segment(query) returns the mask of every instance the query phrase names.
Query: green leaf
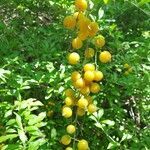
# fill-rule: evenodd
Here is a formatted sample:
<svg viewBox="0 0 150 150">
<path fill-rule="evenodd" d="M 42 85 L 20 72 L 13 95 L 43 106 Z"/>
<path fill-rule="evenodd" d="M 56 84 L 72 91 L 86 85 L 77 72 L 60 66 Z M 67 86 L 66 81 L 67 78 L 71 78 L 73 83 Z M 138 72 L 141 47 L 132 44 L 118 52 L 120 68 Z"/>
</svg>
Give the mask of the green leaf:
<svg viewBox="0 0 150 150">
<path fill-rule="evenodd" d="M 6 118 L 12 115 L 12 110 L 8 110 L 5 114 L 4 118 L 5 117 Z"/>
<path fill-rule="evenodd" d="M 104 113 L 104 110 L 102 108 L 97 111 L 98 112 L 93 113 L 93 117 L 94 115 L 96 119 L 99 120 L 100 120 Z"/>
<path fill-rule="evenodd" d="M 55 138 L 57 135 L 56 129 L 54 127 L 51 131 L 51 138 Z"/>
<path fill-rule="evenodd" d="M 8 134 L 10 135 L 1 136 L 0 139 L 0 143 L 1 143 L 9 139 L 11 140 L 12 139 L 18 137 L 18 134 Z"/>
<path fill-rule="evenodd" d="M 35 126 L 29 126 L 24 129 L 29 132 L 38 130 L 39 129 Z"/>
<path fill-rule="evenodd" d="M 39 122 L 43 120 L 46 116 L 46 112 L 42 112 L 38 115 L 37 120 L 37 122 Z"/>
<path fill-rule="evenodd" d="M 145 4 L 150 2 L 150 0 L 142 0 L 137 4 L 140 6 L 141 6 Z"/>
<path fill-rule="evenodd" d="M 46 122 L 41 122 L 34 125 L 35 126 L 39 128 L 44 126 L 48 123 Z"/>
<path fill-rule="evenodd" d="M 31 142 L 30 141 L 28 150 L 35 150 L 39 149 L 39 147 L 45 143 L 46 143 L 46 140 L 43 138 L 39 139 L 34 142 Z"/>
<path fill-rule="evenodd" d="M 132 135 L 128 133 L 123 133 L 123 138 L 122 136 L 121 142 L 125 140 L 128 140 L 132 138 Z"/>
<path fill-rule="evenodd" d="M 115 124 L 115 122 L 110 120 L 105 120 L 101 121 L 101 122 L 106 124 L 110 126 L 114 126 Z"/>
<path fill-rule="evenodd" d="M 8 126 L 12 125 L 16 123 L 16 120 L 14 119 L 10 119 L 6 124 L 6 126 Z"/>
<path fill-rule="evenodd" d="M 99 128 L 103 128 L 102 127 L 101 123 L 98 122 L 97 121 L 94 125 Z"/>
<path fill-rule="evenodd" d="M 5 70 L 1 68 L 0 69 L 0 79 L 4 82 L 6 82 L 7 74 L 8 76 L 11 72 L 9 70 Z"/>
<path fill-rule="evenodd" d="M 98 12 L 98 18 L 101 19 L 102 18 L 104 14 L 104 11 L 101 7 Z"/>
<path fill-rule="evenodd" d="M 110 142 L 107 148 L 108 149 L 112 149 L 119 146 L 120 144 L 119 143 L 111 142 Z"/>
<path fill-rule="evenodd" d="M 19 137 L 23 144 L 24 143 L 27 141 L 27 136 L 26 136 L 24 131 L 19 129 L 18 128 L 18 133 Z"/>
<path fill-rule="evenodd" d="M 22 145 L 18 143 L 19 144 L 15 143 L 13 144 L 8 144 L 3 146 L 1 150 L 22 150 L 23 148 L 23 146 Z"/>
<path fill-rule="evenodd" d="M 22 122 L 21 121 L 21 117 L 16 113 L 15 112 L 16 117 L 16 121 L 18 125 L 19 128 L 22 129 L 23 129 Z"/>
<path fill-rule="evenodd" d="M 8 129 L 7 128 L 6 133 L 15 133 L 18 132 L 14 129 Z"/>
<path fill-rule="evenodd" d="M 37 123 L 42 121 L 46 116 L 46 112 L 41 112 L 36 118 L 34 117 L 35 118 L 30 118 L 29 122 L 28 123 L 29 125 L 33 125 Z M 31 115 L 30 114 L 30 116 L 31 116 Z"/>
<path fill-rule="evenodd" d="M 106 5 L 109 1 L 110 0 L 103 0 L 103 1 Z"/>
</svg>

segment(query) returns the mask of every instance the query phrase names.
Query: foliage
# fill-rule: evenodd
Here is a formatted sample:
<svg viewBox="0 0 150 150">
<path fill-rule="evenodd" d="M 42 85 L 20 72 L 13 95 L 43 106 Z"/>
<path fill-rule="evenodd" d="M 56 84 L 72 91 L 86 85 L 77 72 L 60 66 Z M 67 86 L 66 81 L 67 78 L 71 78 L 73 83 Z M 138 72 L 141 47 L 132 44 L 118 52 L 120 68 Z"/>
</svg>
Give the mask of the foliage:
<svg viewBox="0 0 150 150">
<path fill-rule="evenodd" d="M 61 110 L 64 102 L 63 101 L 65 97 L 63 91 L 70 86 L 70 76 L 73 69 L 68 63 L 67 58 L 68 52 L 71 52 L 70 43 L 71 39 L 75 38 L 75 32 L 64 29 L 63 24 L 64 17 L 74 12 L 74 0 L 69 1 L 65 0 L 48 1 L 32 0 L 21 1 L 13 0 L 0 0 L 0 52 L 1 56 L 0 63 L 0 142 L 0 149 L 13 150 L 28 149 L 30 150 L 65 149 L 60 142 L 61 137 L 66 133 L 65 128 L 72 120 L 64 119 L 61 114 Z M 77 130 L 78 136 L 87 140 L 91 150 L 102 149 L 100 150 L 111 149 L 117 149 L 146 150 L 150 149 L 149 139 L 150 135 L 149 126 L 150 121 L 149 114 L 150 106 L 149 102 L 150 96 L 149 59 L 149 51 L 150 47 L 149 40 L 150 36 L 149 25 L 149 1 L 145 0 L 118 1 L 112 0 L 88 0 L 90 8 L 88 10 L 90 19 L 97 20 L 100 27 L 100 31 L 106 40 L 106 44 L 104 48 L 112 53 L 112 60 L 109 65 L 100 63 L 93 58 L 90 60 L 95 62 L 104 74 L 104 78 L 101 86 L 103 90 L 94 96 L 93 94 L 94 102 L 100 110 L 91 115 L 87 115 L 83 118 L 78 119 L 79 128 Z M 125 68 L 124 64 L 129 64 L 129 68 Z M 80 68 L 81 64 L 75 67 Z M 84 52 L 79 50 L 80 54 Z"/>
</svg>

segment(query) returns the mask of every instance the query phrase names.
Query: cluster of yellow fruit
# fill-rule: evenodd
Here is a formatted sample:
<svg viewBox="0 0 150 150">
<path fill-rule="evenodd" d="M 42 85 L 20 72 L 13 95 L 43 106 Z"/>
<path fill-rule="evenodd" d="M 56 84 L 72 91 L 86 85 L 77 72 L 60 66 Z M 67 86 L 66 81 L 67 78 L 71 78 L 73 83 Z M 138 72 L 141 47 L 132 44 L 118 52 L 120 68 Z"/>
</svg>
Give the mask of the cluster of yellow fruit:
<svg viewBox="0 0 150 150">
<path fill-rule="evenodd" d="M 126 75 L 127 75 L 132 72 L 133 69 L 132 68 L 129 64 L 125 63 L 124 66 L 124 68 L 127 70 L 123 73 Z"/>
<path fill-rule="evenodd" d="M 81 71 L 75 71 L 71 73 L 72 88 L 66 90 L 65 93 L 66 98 L 65 98 L 64 102 L 65 104 L 62 109 L 62 116 L 66 118 L 69 118 L 75 115 L 78 116 L 83 116 L 87 111 L 90 115 L 91 114 L 97 111 L 97 107 L 93 102 L 92 96 L 91 98 L 90 93 L 94 94 L 100 92 L 101 88 L 98 82 L 100 82 L 103 78 L 103 74 L 101 71 L 97 70 L 96 66 L 92 63 L 85 63 Z M 97 34 L 99 30 L 99 26 L 97 22 L 93 21 L 90 20 L 85 14 L 85 10 L 87 9 L 88 5 L 86 0 L 75 0 L 75 6 L 78 11 L 72 15 L 65 17 L 63 24 L 65 28 L 70 29 L 75 29 L 76 27 L 77 33 L 77 37 L 72 40 L 72 47 L 75 51 L 83 47 L 83 43 L 87 38 L 91 38 L 92 41 L 96 48 L 97 49 L 101 49 L 105 44 L 105 38 L 101 35 L 95 35 Z M 69 145 L 71 142 L 71 135 L 76 133 L 76 124 L 71 124 L 67 126 L 66 130 L 67 134 L 61 137 L 61 143 L 65 145 Z M 77 52 L 73 52 L 68 55 L 68 61 L 70 65 L 75 65 L 79 63 L 80 61 L 80 56 Z M 107 50 L 103 51 L 99 54 L 99 59 L 101 63 L 107 63 L 111 61 L 111 55 Z M 83 139 L 78 141 L 77 145 L 77 149 L 80 150 L 87 150 L 89 149 L 88 142 Z M 89 59 L 95 56 L 95 50 L 89 47 L 85 49 L 84 54 L 84 58 Z M 66 150 L 74 150 L 70 147 L 67 147 Z M 75 112 L 72 111 L 74 110 Z"/>
</svg>

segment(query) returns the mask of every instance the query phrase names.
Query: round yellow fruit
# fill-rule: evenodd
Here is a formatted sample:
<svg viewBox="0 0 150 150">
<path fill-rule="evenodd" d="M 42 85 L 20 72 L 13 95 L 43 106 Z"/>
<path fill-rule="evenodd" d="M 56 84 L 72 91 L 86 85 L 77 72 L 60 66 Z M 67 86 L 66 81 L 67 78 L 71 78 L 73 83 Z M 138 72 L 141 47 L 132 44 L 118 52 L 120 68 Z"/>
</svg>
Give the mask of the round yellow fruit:
<svg viewBox="0 0 150 150">
<path fill-rule="evenodd" d="M 93 81 L 93 80 L 95 76 L 93 71 L 86 71 L 84 74 L 84 79 L 90 82 Z"/>
<path fill-rule="evenodd" d="M 63 145 L 69 145 L 71 142 L 71 137 L 68 135 L 64 135 L 63 137 L 62 135 L 61 142 Z"/>
<path fill-rule="evenodd" d="M 89 35 L 87 31 L 79 31 L 78 33 L 78 37 L 83 41 L 87 39 L 88 35 Z"/>
<path fill-rule="evenodd" d="M 81 74 L 79 72 L 75 71 L 71 74 L 71 80 L 75 82 L 77 80 L 81 78 Z"/>
<path fill-rule="evenodd" d="M 73 39 L 72 43 L 72 47 L 75 49 L 80 49 L 83 45 L 83 44 L 82 40 L 78 37 L 74 39 Z"/>
<path fill-rule="evenodd" d="M 99 27 L 97 23 L 95 22 L 91 22 L 88 27 L 89 31 L 88 29 L 89 33 L 90 38 L 91 37 L 95 36 L 99 29 Z"/>
<path fill-rule="evenodd" d="M 105 38 L 101 35 L 100 35 L 96 37 L 95 40 L 95 46 L 102 48 L 105 44 Z"/>
<path fill-rule="evenodd" d="M 129 69 L 130 67 L 130 65 L 126 63 L 125 62 L 124 67 L 125 69 Z"/>
<path fill-rule="evenodd" d="M 80 57 L 78 53 L 74 52 L 70 54 L 69 54 L 68 58 L 69 64 L 74 65 L 78 63 L 80 59 Z"/>
<path fill-rule="evenodd" d="M 100 91 L 100 87 L 98 83 L 92 83 L 90 87 L 90 91 L 93 93 L 98 93 Z"/>
<path fill-rule="evenodd" d="M 79 141 L 77 145 L 78 150 L 88 150 L 89 149 L 88 142 L 85 140 L 83 139 Z"/>
<path fill-rule="evenodd" d="M 68 29 L 72 29 L 75 28 L 76 24 L 76 18 L 73 16 L 69 16 L 65 17 L 65 18 L 63 22 L 64 27 Z"/>
<path fill-rule="evenodd" d="M 85 11 L 86 10 L 88 5 L 87 6 L 87 1 L 85 0 L 75 0 L 75 6 L 77 10 L 81 11 Z"/>
<path fill-rule="evenodd" d="M 74 125 L 68 125 L 66 129 L 67 131 L 67 133 L 71 134 L 75 133 L 76 129 Z"/>
<path fill-rule="evenodd" d="M 86 58 L 90 58 L 94 57 L 95 52 L 93 48 L 90 48 L 86 49 L 84 54 Z"/>
<path fill-rule="evenodd" d="M 71 89 L 66 89 L 65 92 L 66 97 L 73 97 L 74 95 L 74 91 Z"/>
<path fill-rule="evenodd" d="M 68 118 L 72 116 L 72 109 L 69 107 L 65 106 L 62 110 L 62 116 L 66 118 Z"/>
<path fill-rule="evenodd" d="M 48 111 L 47 114 L 48 117 L 52 117 L 54 113 L 52 110 L 50 111 Z"/>
<path fill-rule="evenodd" d="M 89 96 L 84 97 L 88 100 L 88 104 L 91 104 L 93 102 L 93 98 L 90 96 Z"/>
<path fill-rule="evenodd" d="M 89 104 L 88 108 L 88 112 L 91 113 L 93 113 L 97 111 L 97 107 L 93 104 Z"/>
<path fill-rule="evenodd" d="M 84 95 L 86 95 L 90 93 L 90 89 L 89 86 L 84 86 L 84 87 L 80 89 L 80 92 Z"/>
<path fill-rule="evenodd" d="M 79 99 L 77 104 L 79 108 L 85 109 L 88 105 L 88 103 L 87 99 L 83 98 L 81 98 Z"/>
<path fill-rule="evenodd" d="M 103 73 L 100 71 L 94 71 L 94 80 L 97 81 L 101 81 L 103 78 Z"/>
<path fill-rule="evenodd" d="M 78 29 L 79 27 L 79 32 L 80 30 L 83 34 L 83 32 L 86 33 L 84 32 L 89 33 L 88 29 L 89 31 L 89 27 L 88 27 L 91 22 L 90 19 L 82 15 L 83 16 L 78 17 L 80 18 L 77 24 Z M 82 19 L 81 20 L 81 18 L 82 18 Z"/>
<path fill-rule="evenodd" d="M 124 73 L 125 75 L 129 75 L 129 71 L 125 71 Z"/>
<path fill-rule="evenodd" d="M 87 64 L 85 64 L 83 69 L 85 72 L 88 71 L 95 71 L 95 66 L 93 64 L 89 63 Z"/>
<path fill-rule="evenodd" d="M 90 86 L 91 82 L 91 81 L 84 80 L 85 82 L 85 86 Z"/>
<path fill-rule="evenodd" d="M 73 148 L 69 147 L 68 147 L 64 150 L 73 150 Z"/>
<path fill-rule="evenodd" d="M 67 97 L 66 96 L 65 101 L 66 106 L 70 106 L 74 105 L 74 101 L 72 97 Z"/>
<path fill-rule="evenodd" d="M 102 51 L 104 52 L 101 52 L 99 56 L 99 60 L 103 63 L 107 63 L 111 61 L 111 56 L 110 52 L 106 51 Z"/>
<path fill-rule="evenodd" d="M 85 109 L 83 109 L 78 107 L 77 110 L 77 114 L 78 116 L 82 116 L 85 115 Z"/>
<path fill-rule="evenodd" d="M 83 88 L 85 86 L 85 82 L 84 79 L 80 78 L 81 79 L 76 80 L 76 82 L 74 82 L 74 86 L 77 88 Z"/>
</svg>

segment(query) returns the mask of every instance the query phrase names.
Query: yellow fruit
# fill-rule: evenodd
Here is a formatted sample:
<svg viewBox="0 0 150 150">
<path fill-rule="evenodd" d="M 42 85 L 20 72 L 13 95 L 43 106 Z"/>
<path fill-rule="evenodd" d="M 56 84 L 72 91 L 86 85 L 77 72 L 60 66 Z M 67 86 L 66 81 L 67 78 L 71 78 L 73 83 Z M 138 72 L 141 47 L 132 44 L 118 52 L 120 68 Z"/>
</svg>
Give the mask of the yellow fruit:
<svg viewBox="0 0 150 150">
<path fill-rule="evenodd" d="M 74 105 L 74 101 L 72 97 L 67 97 L 66 96 L 65 101 L 66 106 L 70 106 Z"/>
<path fill-rule="evenodd" d="M 71 142 L 71 137 L 68 135 L 64 135 L 63 137 L 62 135 L 61 142 L 63 145 L 69 145 Z"/>
<path fill-rule="evenodd" d="M 88 142 L 85 140 L 83 139 L 79 141 L 77 145 L 78 150 L 88 150 L 89 149 Z"/>
<path fill-rule="evenodd" d="M 81 78 L 81 74 L 79 72 L 75 71 L 71 74 L 71 80 L 75 82 L 77 80 Z"/>
<path fill-rule="evenodd" d="M 101 81 L 103 78 L 103 73 L 100 71 L 94 71 L 94 80 L 97 81 Z"/>
<path fill-rule="evenodd" d="M 108 51 L 104 51 L 102 52 L 101 52 L 99 56 L 99 60 L 103 63 L 107 63 L 111 61 L 111 55 Z"/>
<path fill-rule="evenodd" d="M 68 58 L 69 64 L 74 65 L 78 63 L 80 59 L 80 57 L 78 53 L 74 52 L 70 54 L 69 54 Z"/>
<path fill-rule="evenodd" d="M 126 75 L 129 75 L 129 72 L 127 71 L 126 70 L 124 74 Z"/>
<path fill-rule="evenodd" d="M 85 73 L 87 71 L 95 71 L 95 66 L 93 64 L 87 63 L 89 64 L 85 64 L 83 70 L 84 68 Z"/>
<path fill-rule="evenodd" d="M 128 71 L 129 72 L 131 73 L 133 70 L 133 68 L 129 68 Z"/>
<path fill-rule="evenodd" d="M 84 54 L 86 58 L 90 58 L 94 57 L 95 52 L 93 48 L 90 48 L 86 49 Z"/>
<path fill-rule="evenodd" d="M 91 81 L 84 80 L 85 82 L 85 86 L 90 86 L 91 82 Z"/>
<path fill-rule="evenodd" d="M 88 103 L 87 99 L 83 98 L 81 98 L 79 99 L 77 104 L 79 108 L 85 109 L 88 105 Z"/>
<path fill-rule="evenodd" d="M 130 65 L 126 63 L 125 65 L 124 63 L 124 68 L 127 69 L 131 68 L 130 67 Z"/>
<path fill-rule="evenodd" d="M 83 41 L 87 39 L 88 35 L 88 32 L 86 31 L 79 31 L 78 33 L 78 37 Z"/>
<path fill-rule="evenodd" d="M 82 116 L 85 115 L 85 109 L 83 109 L 78 107 L 77 110 L 77 114 L 78 116 Z"/>
<path fill-rule="evenodd" d="M 79 17 L 83 19 L 79 19 L 78 23 L 77 24 L 78 29 L 79 27 L 79 31 L 84 32 L 85 34 L 85 32 L 89 33 L 88 29 L 90 29 L 88 27 L 91 22 L 89 18 L 88 20 L 88 18 L 84 16 L 81 16 Z"/>
<path fill-rule="evenodd" d="M 72 116 L 72 111 L 70 107 L 65 106 L 62 110 L 62 116 L 65 116 L 63 117 L 68 118 Z"/>
<path fill-rule="evenodd" d="M 97 23 L 95 22 L 91 22 L 88 27 L 89 31 L 88 29 L 89 33 L 90 38 L 91 37 L 95 36 L 99 29 L 99 27 Z"/>
<path fill-rule="evenodd" d="M 89 94 L 90 93 L 90 89 L 89 86 L 83 86 L 85 87 L 81 88 L 80 92 L 84 95 Z"/>
<path fill-rule="evenodd" d="M 92 71 L 86 71 L 84 74 L 84 78 L 85 80 L 90 82 L 93 81 L 93 80 L 95 76 L 94 77 L 94 72 Z"/>
<path fill-rule="evenodd" d="M 88 104 L 91 104 L 93 102 L 93 98 L 90 96 L 89 96 L 84 97 L 88 100 Z"/>
<path fill-rule="evenodd" d="M 47 114 L 48 117 L 52 117 L 54 112 L 51 110 L 52 111 L 48 111 Z"/>
<path fill-rule="evenodd" d="M 65 18 L 63 22 L 64 27 L 68 28 L 66 29 L 71 29 L 75 28 L 76 24 L 76 18 L 73 16 L 69 16 L 65 17 Z"/>
<path fill-rule="evenodd" d="M 53 102 L 48 102 L 48 105 L 55 106 L 55 103 Z"/>
<path fill-rule="evenodd" d="M 98 93 L 100 91 L 100 87 L 99 84 L 95 83 L 92 83 L 90 87 L 90 91 L 93 93 Z"/>
<path fill-rule="evenodd" d="M 76 80 L 76 82 L 74 82 L 74 86 L 77 88 L 83 88 L 85 86 L 85 82 L 84 79 L 80 78 L 81 79 Z"/>
<path fill-rule="evenodd" d="M 72 47 L 75 49 L 80 49 L 83 45 L 83 44 L 82 40 L 78 37 L 74 39 L 73 39 L 72 43 Z"/>
<path fill-rule="evenodd" d="M 67 133 L 71 134 L 75 133 L 76 129 L 74 125 L 68 125 L 66 129 L 67 131 Z"/>
<path fill-rule="evenodd" d="M 96 37 L 95 40 L 95 45 L 98 47 L 102 48 L 105 44 L 105 38 L 101 35 L 100 35 Z"/>
<path fill-rule="evenodd" d="M 68 147 L 64 150 L 73 150 L 73 148 L 69 147 Z"/>
<path fill-rule="evenodd" d="M 88 112 L 91 113 L 93 113 L 97 111 L 97 107 L 93 104 L 89 104 L 88 108 Z"/>
<path fill-rule="evenodd" d="M 73 97 L 74 95 L 74 91 L 71 89 L 66 89 L 65 92 L 66 97 Z"/>
<path fill-rule="evenodd" d="M 87 1 L 85 0 L 75 0 L 75 6 L 77 10 L 81 11 L 85 11 L 86 10 L 88 5 L 87 6 Z"/>
</svg>

